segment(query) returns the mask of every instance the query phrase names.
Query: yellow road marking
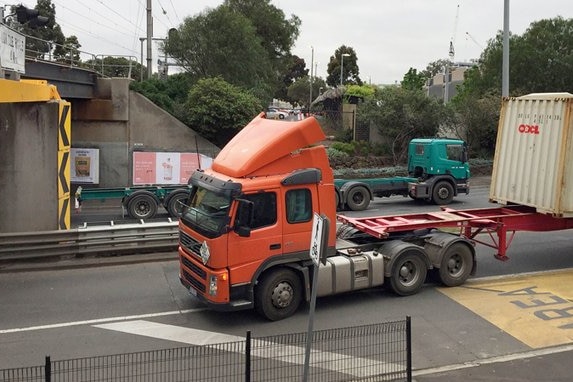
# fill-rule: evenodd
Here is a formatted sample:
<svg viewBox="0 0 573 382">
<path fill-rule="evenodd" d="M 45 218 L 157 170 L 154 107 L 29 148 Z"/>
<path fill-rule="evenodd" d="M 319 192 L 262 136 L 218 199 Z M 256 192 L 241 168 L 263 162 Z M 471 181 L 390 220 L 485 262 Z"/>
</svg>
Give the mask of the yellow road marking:
<svg viewBox="0 0 573 382">
<path fill-rule="evenodd" d="M 501 279 L 470 282 L 463 286 L 455 288 L 438 288 L 439 291 L 532 348 L 538 348 L 573 343 L 573 269 L 548 273 L 527 275 L 506 279 Z"/>
</svg>

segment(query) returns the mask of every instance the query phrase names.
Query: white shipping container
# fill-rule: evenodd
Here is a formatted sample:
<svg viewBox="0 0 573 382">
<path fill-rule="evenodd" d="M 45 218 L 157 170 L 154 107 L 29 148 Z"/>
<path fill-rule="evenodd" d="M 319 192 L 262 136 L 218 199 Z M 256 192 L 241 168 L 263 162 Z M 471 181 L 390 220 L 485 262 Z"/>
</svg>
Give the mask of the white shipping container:
<svg viewBox="0 0 573 382">
<path fill-rule="evenodd" d="M 490 193 L 490 200 L 502 204 L 517 204 L 535 207 L 537 212 L 549 214 L 560 217 L 573 217 L 573 170 L 572 113 L 573 95 L 569 93 L 537 93 L 515 98 L 507 98 L 503 100 L 498 129 Z"/>
</svg>

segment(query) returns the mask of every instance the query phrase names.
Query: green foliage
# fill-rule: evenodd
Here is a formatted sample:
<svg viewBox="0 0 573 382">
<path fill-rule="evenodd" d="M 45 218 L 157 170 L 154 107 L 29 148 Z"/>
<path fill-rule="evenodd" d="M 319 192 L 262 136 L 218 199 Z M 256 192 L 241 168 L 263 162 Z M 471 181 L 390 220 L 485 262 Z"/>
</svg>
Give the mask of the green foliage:
<svg viewBox="0 0 573 382">
<path fill-rule="evenodd" d="M 191 89 L 185 104 L 186 108 L 185 122 L 205 138 L 222 148 L 236 133 L 253 119 L 263 108 L 259 100 L 250 93 L 225 81 L 220 77 L 215 78 L 200 79 Z"/>
<path fill-rule="evenodd" d="M 353 154 L 355 153 L 355 149 L 353 144 L 352 143 L 338 142 L 333 142 L 330 147 L 335 150 L 341 152 L 343 152 L 349 155 Z"/>
<path fill-rule="evenodd" d="M 186 18 L 176 33 L 171 33 L 165 45 L 165 52 L 172 57 L 196 80 L 213 77 L 221 77 L 227 82 L 258 93 L 262 93 L 267 101 L 272 98 L 272 93 L 267 94 L 268 83 L 273 83 L 273 67 L 252 22 L 243 15 L 232 10 L 229 6 L 222 5 L 216 8 L 193 17 Z"/>
<path fill-rule="evenodd" d="M 375 93 L 375 89 L 373 86 L 369 85 L 348 85 L 345 92 L 345 97 L 350 97 L 352 96 L 362 98 L 366 98 L 373 97 Z"/>
<path fill-rule="evenodd" d="M 573 78 L 570 74 L 573 66 L 573 19 L 565 19 L 561 17 L 546 19 L 531 23 L 528 29 L 521 35 L 511 35 L 509 45 L 509 85 L 510 95 L 517 96 L 537 92 L 560 92 L 573 90 Z M 479 97 L 492 93 L 500 93 L 502 78 L 501 74 L 503 46 L 502 32 L 499 32 L 495 38 L 491 39 L 480 57 L 478 66 L 468 72 L 461 90 L 460 97 Z"/>
<path fill-rule="evenodd" d="M 309 71 L 306 67 L 304 59 L 294 55 L 287 55 L 282 60 L 282 78 L 282 82 L 275 93 L 275 98 L 291 102 L 292 103 L 302 104 L 298 98 L 292 98 L 288 95 L 288 91 L 291 85 L 292 85 L 299 79 L 306 77 L 308 82 L 308 77 Z"/>
<path fill-rule="evenodd" d="M 333 161 L 336 160 L 345 160 L 349 158 L 351 156 L 346 152 L 338 149 L 333 146 L 335 145 L 331 145 L 328 149 L 327 147 L 327 153 L 329 160 Z"/>
<path fill-rule="evenodd" d="M 92 69 L 107 77 L 116 77 L 129 78 L 139 80 L 140 78 L 142 68 L 141 64 L 134 60 L 130 60 L 124 57 L 116 57 L 108 56 L 101 59 L 95 59 L 86 61 L 83 65 Z"/>
<path fill-rule="evenodd" d="M 418 73 L 416 69 L 410 68 L 406 74 L 405 74 L 403 79 L 401 83 L 402 88 L 409 90 L 422 90 L 424 86 L 426 81 L 426 76 L 422 73 Z"/>
<path fill-rule="evenodd" d="M 309 107 L 310 93 L 310 82 L 308 76 L 305 76 L 298 79 L 291 85 L 288 88 L 287 94 L 289 99 L 294 103 L 300 105 L 304 105 L 308 108 Z M 320 88 L 325 88 L 326 84 L 322 78 L 313 78 L 312 89 L 313 87 L 313 101 L 318 96 Z"/>
<path fill-rule="evenodd" d="M 445 112 L 443 104 L 433 97 L 429 97 L 421 90 L 410 90 L 398 87 L 385 87 L 376 92 L 375 96 L 367 99 L 359 105 L 357 116 L 357 123 L 378 129 L 379 135 L 390 142 L 395 163 L 403 162 L 406 155 L 408 142 L 413 138 L 420 137 L 436 136 L 440 125 L 445 116 Z"/>
<path fill-rule="evenodd" d="M 54 43 L 56 48 L 65 44 L 65 37 L 60 26 L 56 22 L 56 6 L 49 0 L 38 0 L 34 9 L 38 10 L 40 16 L 48 17 L 48 22 L 45 26 L 34 28 L 29 25 L 29 23 L 21 24 L 16 21 L 10 22 L 9 26 L 30 37 L 26 38 L 26 54 L 35 56 L 36 58 L 47 59 L 46 55 L 53 49 L 50 43 Z M 12 6 L 11 13 L 15 13 L 15 6 Z"/>
<path fill-rule="evenodd" d="M 188 74 L 184 73 L 180 73 L 174 75 L 168 76 L 166 80 L 161 80 L 155 78 L 141 82 L 132 82 L 129 88 L 144 95 L 158 106 L 172 114 L 181 120 L 185 119 L 185 107 L 183 106 L 187 99 L 188 94 L 192 84 L 192 80 Z"/>
<path fill-rule="evenodd" d="M 342 84 L 351 84 L 362 85 L 362 81 L 359 76 L 359 68 L 357 62 L 357 56 L 355 50 L 351 47 L 341 45 L 335 52 L 333 56 L 331 56 L 327 68 L 328 75 L 326 81 L 329 86 L 336 87 L 340 85 L 341 81 L 341 66 L 342 68 Z M 343 54 L 348 54 L 349 56 L 342 57 Z"/>
</svg>

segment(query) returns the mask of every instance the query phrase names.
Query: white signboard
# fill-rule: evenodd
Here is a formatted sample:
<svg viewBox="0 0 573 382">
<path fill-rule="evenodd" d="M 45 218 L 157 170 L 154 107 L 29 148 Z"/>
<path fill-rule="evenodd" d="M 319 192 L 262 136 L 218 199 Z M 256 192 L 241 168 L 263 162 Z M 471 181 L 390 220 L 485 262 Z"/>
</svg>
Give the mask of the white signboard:
<svg viewBox="0 0 573 382">
<path fill-rule="evenodd" d="M 21 73 L 25 73 L 25 36 L 15 31 L 0 23 L 0 66 L 2 69 L 11 70 Z"/>
<path fill-rule="evenodd" d="M 95 184 L 99 184 L 99 149 L 81 148 L 71 148 L 71 157 L 70 176 L 71 182 L 80 183 Z"/>
<path fill-rule="evenodd" d="M 314 213 L 312 232 L 311 237 L 310 256 L 316 266 L 318 266 L 321 258 L 323 249 L 323 245 L 325 238 L 325 228 L 324 223 L 325 219 L 316 213 Z"/>
</svg>

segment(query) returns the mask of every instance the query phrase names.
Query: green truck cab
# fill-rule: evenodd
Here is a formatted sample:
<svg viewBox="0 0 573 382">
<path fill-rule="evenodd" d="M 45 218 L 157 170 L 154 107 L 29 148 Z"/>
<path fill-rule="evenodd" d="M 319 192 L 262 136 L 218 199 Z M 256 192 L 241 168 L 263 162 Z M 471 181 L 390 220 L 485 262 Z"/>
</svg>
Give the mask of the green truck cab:
<svg viewBox="0 0 573 382">
<path fill-rule="evenodd" d="M 425 200 L 440 205 L 449 204 L 456 195 L 463 193 L 468 194 L 470 188 L 469 183 L 470 173 L 466 143 L 462 140 L 447 138 L 418 138 L 410 141 L 408 149 L 408 177 L 400 177 L 360 179 L 335 179 L 335 183 L 337 207 L 342 210 L 347 209 L 357 211 L 366 209 L 373 197 L 388 197 L 394 195 L 408 196 L 414 199 Z"/>
</svg>

